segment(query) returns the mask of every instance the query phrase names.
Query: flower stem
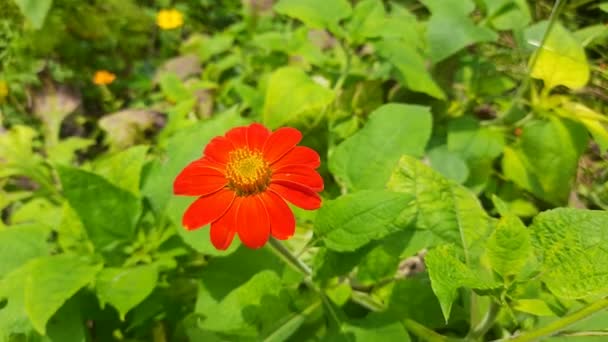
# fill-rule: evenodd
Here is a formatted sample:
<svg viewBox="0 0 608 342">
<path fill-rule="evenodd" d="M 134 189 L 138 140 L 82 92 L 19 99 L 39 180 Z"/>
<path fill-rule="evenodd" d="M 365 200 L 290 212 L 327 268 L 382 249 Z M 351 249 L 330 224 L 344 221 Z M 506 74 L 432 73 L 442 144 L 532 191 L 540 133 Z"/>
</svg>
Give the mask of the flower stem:
<svg viewBox="0 0 608 342">
<path fill-rule="evenodd" d="M 297 257 L 279 241 L 272 237 L 268 240 L 273 251 L 291 267 L 303 275 L 307 278 L 312 277 L 312 270 L 303 262 Z"/>
<path fill-rule="evenodd" d="M 509 340 L 513 342 L 525 342 L 538 340 L 542 337 L 553 335 L 573 324 L 586 318 L 596 313 L 608 308 L 608 298 L 604 298 L 591 304 L 572 314 L 552 322 L 545 326 L 516 337 Z"/>
<path fill-rule="evenodd" d="M 473 340 L 478 339 L 484 336 L 494 323 L 497 316 L 500 310 L 500 306 L 495 302 L 491 300 L 488 310 L 483 318 L 479 324 L 472 329 L 466 339 L 471 339 Z"/>
<path fill-rule="evenodd" d="M 279 241 L 272 237 L 269 239 L 269 244 L 274 253 L 287 263 L 290 267 L 304 276 L 304 282 L 308 287 L 319 295 L 332 320 L 336 323 L 338 329 L 342 329 L 342 322 L 339 316 L 332 306 L 333 305 L 322 289 L 319 288 L 312 280 L 312 271 L 309 266 L 304 263 Z"/>
</svg>

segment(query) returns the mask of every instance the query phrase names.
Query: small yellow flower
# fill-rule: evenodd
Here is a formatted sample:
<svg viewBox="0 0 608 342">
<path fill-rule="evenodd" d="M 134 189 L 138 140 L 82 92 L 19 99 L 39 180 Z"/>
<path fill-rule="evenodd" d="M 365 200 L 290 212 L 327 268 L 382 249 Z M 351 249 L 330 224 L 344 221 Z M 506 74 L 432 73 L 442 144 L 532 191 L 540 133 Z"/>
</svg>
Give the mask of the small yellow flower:
<svg viewBox="0 0 608 342">
<path fill-rule="evenodd" d="M 6 98 L 8 95 L 9 91 L 7 83 L 3 80 L 0 80 L 0 103 L 3 102 L 4 98 Z"/>
<path fill-rule="evenodd" d="M 93 79 L 93 83 L 97 85 L 106 85 L 110 84 L 115 80 L 116 76 L 115 74 L 106 70 L 99 70 L 95 72 Z"/>
<path fill-rule="evenodd" d="M 168 9 L 166 10 L 160 10 L 157 15 L 156 20 L 157 24 L 161 29 L 168 30 L 174 29 L 183 26 L 183 17 L 182 13 L 175 9 Z"/>
</svg>

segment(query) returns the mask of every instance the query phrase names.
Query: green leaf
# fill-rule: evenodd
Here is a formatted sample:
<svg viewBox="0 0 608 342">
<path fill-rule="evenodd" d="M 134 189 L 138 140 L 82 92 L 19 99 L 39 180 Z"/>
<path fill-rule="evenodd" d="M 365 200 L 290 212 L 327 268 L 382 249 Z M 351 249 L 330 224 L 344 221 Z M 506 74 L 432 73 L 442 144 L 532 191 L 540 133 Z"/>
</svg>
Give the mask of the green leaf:
<svg viewBox="0 0 608 342">
<path fill-rule="evenodd" d="M 449 151 L 445 145 L 430 150 L 428 156 L 431 165 L 435 170 L 439 172 L 448 179 L 450 179 L 460 184 L 464 183 L 469 176 L 469 169 L 464 159 L 457 153 Z"/>
<path fill-rule="evenodd" d="M 499 285 L 488 280 L 482 279 L 479 274 L 474 271 L 458 259 L 459 251 L 452 245 L 442 245 L 429 251 L 425 257 L 425 263 L 427 267 L 431 281 L 432 288 L 440 303 L 444 317 L 447 323 L 450 315 L 452 304 L 458 295 L 457 290 L 462 287 L 474 289 L 493 289 L 499 287 Z"/>
<path fill-rule="evenodd" d="M 52 0 L 14 0 L 17 5 L 22 13 L 31 23 L 34 29 L 40 29 L 43 25 L 48 12 L 50 9 L 52 4 Z"/>
<path fill-rule="evenodd" d="M 488 126 L 481 126 L 478 120 L 468 116 L 449 121 L 448 125 L 447 144 L 449 150 L 460 154 L 468 160 L 493 159 L 501 155 L 505 143 L 503 133 Z"/>
<path fill-rule="evenodd" d="M 50 246 L 46 243 L 50 233 L 48 228 L 41 226 L 32 224 L 30 225 L 16 225 L 4 230 L 0 230 L 0 261 L 0 280 L 14 270 L 25 264 L 28 261 L 35 258 L 48 255 L 50 251 Z"/>
<path fill-rule="evenodd" d="M 148 146 L 135 146 L 102 159 L 95 160 L 94 168 L 94 172 L 113 184 L 119 188 L 126 190 L 138 197 L 140 193 L 140 177 L 145 160 Z"/>
<path fill-rule="evenodd" d="M 276 128 L 291 122 L 303 120 L 311 118 L 317 120 L 320 113 L 325 107 L 332 103 L 335 95 L 333 91 L 315 82 L 301 69 L 294 67 L 283 67 L 273 72 L 268 82 L 263 111 L 264 123 L 271 128 Z"/>
<path fill-rule="evenodd" d="M 375 341 L 398 342 L 407 342 L 411 341 L 408 333 L 400 322 L 383 313 L 371 313 L 364 318 L 347 323 L 344 328 L 344 333 L 355 341 Z"/>
<path fill-rule="evenodd" d="M 25 295 L 24 288 L 31 269 L 32 261 L 13 271 L 0 279 L 0 301 L 7 300 L 4 307 L 0 310 L 0 341 L 10 341 L 9 337 L 11 333 L 29 333 L 32 329 L 32 325 L 25 310 Z"/>
<path fill-rule="evenodd" d="M 25 288 L 25 305 L 26 311 L 35 329 L 42 334 L 45 334 L 47 321 L 62 305 L 80 289 L 93 281 L 96 275 L 101 268 L 101 265 L 92 265 L 86 260 L 75 256 L 67 255 L 57 255 L 35 260 L 31 266 L 30 273 L 26 281 Z"/>
<path fill-rule="evenodd" d="M 75 296 L 66 302 L 49 321 L 47 325 L 47 335 L 51 342 L 57 341 L 84 342 L 89 341 L 89 330 L 85 323 L 80 306 L 79 296 Z"/>
<path fill-rule="evenodd" d="M 406 226 L 408 222 L 399 222 L 398 218 L 413 198 L 405 194 L 395 193 L 384 191 L 362 191 L 352 194 L 342 196 L 335 200 L 325 202 L 317 215 L 314 227 L 315 234 L 322 238 L 327 247 L 336 251 L 354 251 L 370 242 L 381 238 Z"/>
<path fill-rule="evenodd" d="M 308 320 L 310 315 L 320 307 L 321 302 L 315 302 L 303 311 L 299 313 L 294 313 L 282 319 L 278 325 L 276 329 L 270 332 L 264 337 L 263 342 L 282 342 L 287 340 Z"/>
<path fill-rule="evenodd" d="M 169 100 L 175 103 L 180 102 L 187 101 L 191 99 L 193 95 L 186 87 L 183 83 L 181 79 L 174 73 L 166 73 L 161 75 L 159 83 L 164 96 Z"/>
<path fill-rule="evenodd" d="M 384 189 L 387 180 L 401 155 L 407 154 L 415 156 L 422 156 L 431 132 L 432 120 L 429 108 L 414 105 L 394 104 L 387 104 L 380 107 L 370 114 L 369 121 L 360 131 L 336 147 L 329 160 L 329 168 L 336 177 L 349 189 L 354 191 L 364 189 Z"/>
<path fill-rule="evenodd" d="M 434 64 L 450 56 L 464 48 L 470 45 L 481 42 L 487 42 L 496 40 L 498 36 L 495 32 L 487 28 L 478 26 L 467 16 L 475 7 L 472 1 L 451 0 L 447 1 L 425 0 L 423 3 L 431 10 L 432 14 L 427 26 L 427 37 L 429 45 L 431 59 Z"/>
<path fill-rule="evenodd" d="M 559 208 L 544 212 L 536 216 L 530 228 L 534 246 L 542 264 L 541 279 L 556 296 L 564 298 L 583 298 L 593 296 L 605 296 L 608 292 L 608 251 L 606 247 L 608 240 L 605 229 L 608 225 L 608 212 L 565 208 Z"/>
<path fill-rule="evenodd" d="M 47 147 L 47 152 L 49 160 L 57 164 L 70 164 L 74 160 L 76 151 L 84 149 L 94 144 L 95 140 L 78 137 L 69 137 L 48 148 Z"/>
<path fill-rule="evenodd" d="M 471 13 L 475 8 L 475 3 L 471 0 L 423 0 L 421 1 L 433 14 L 438 13 L 451 13 L 458 16 L 465 16 Z"/>
<path fill-rule="evenodd" d="M 445 322 L 440 304 L 432 289 L 427 273 L 422 273 L 415 276 L 397 280 L 388 299 L 388 311 L 392 313 L 395 317 L 399 317 L 405 319 L 411 319 L 432 329 L 441 328 L 445 326 Z M 423 306 L 425 310 L 420 310 Z"/>
<path fill-rule="evenodd" d="M 492 269 L 504 278 L 518 275 L 525 265 L 532 253 L 531 239 L 527 229 L 518 217 L 513 215 L 508 215 L 501 218 L 498 223 L 495 230 L 490 237 L 487 243 L 487 253 Z"/>
<path fill-rule="evenodd" d="M 124 320 L 127 313 L 150 295 L 156 286 L 158 275 L 157 266 L 149 264 L 130 268 L 104 268 L 97 276 L 96 289 L 102 308 L 107 302 L 118 310 L 121 320 Z"/>
<path fill-rule="evenodd" d="M 402 156 L 387 185 L 390 190 L 407 194 L 413 199 L 407 204 L 414 214 L 414 221 L 411 225 L 415 228 L 407 250 L 401 254 L 406 255 L 413 255 L 423 248 L 431 247 L 443 242 L 451 243 L 460 247 L 468 264 L 475 265 L 479 263 L 479 259 L 484 250 L 484 242 L 491 232 L 492 222 L 483 209 L 476 196 L 467 189 L 446 179 L 426 165 L 412 157 Z"/>
<path fill-rule="evenodd" d="M 131 193 L 115 186 L 100 176 L 86 171 L 68 167 L 59 167 L 58 170 L 62 185 L 64 194 L 71 207 L 76 211 L 87 231 L 88 236 L 95 246 L 101 250 L 120 241 L 127 240 L 132 237 L 135 230 L 135 226 L 141 210 L 140 201 Z"/>
<path fill-rule="evenodd" d="M 570 192 L 570 187 L 575 177 L 579 158 L 586 148 L 589 135 L 583 126 L 570 120 L 557 118 L 552 116 L 547 120 L 534 120 L 526 125 L 520 138 L 513 148 L 505 148 L 502 164 L 505 177 L 547 202 L 557 205 L 566 203 Z M 554 143 L 559 140 L 559 144 Z"/>
<path fill-rule="evenodd" d="M 493 27 L 499 30 L 520 30 L 526 27 L 530 22 L 532 18 L 528 4 L 525 0 L 483 0 L 487 8 L 487 16 Z"/>
<path fill-rule="evenodd" d="M 588 83 L 590 75 L 590 70 L 583 47 L 574 37 L 574 36 L 559 23 L 555 23 L 545 42 L 536 52 L 536 61 L 531 71 L 531 76 L 535 78 L 543 80 L 546 88 L 551 89 L 558 85 L 563 85 L 572 89 L 578 89 L 583 87 Z M 549 24 L 545 21 L 536 24 L 528 29 L 527 34 L 529 41 L 534 45 L 538 47 L 541 41 L 536 39 L 538 32 L 544 32 Z"/>
<path fill-rule="evenodd" d="M 248 122 L 241 118 L 236 110 L 230 110 L 226 112 L 218 114 L 209 120 L 203 121 L 188 128 L 180 130 L 180 133 L 175 135 L 168 140 L 167 147 L 167 154 L 162 162 L 157 162 L 151 166 L 148 177 L 144 181 L 142 192 L 144 196 L 149 198 L 154 209 L 160 212 L 164 210 L 168 202 L 172 197 L 172 187 L 173 181 L 180 171 L 192 161 L 201 157 L 201 153 L 206 145 L 213 137 L 224 134 L 230 128 L 246 124 Z M 175 222 L 177 224 L 181 223 L 181 219 Z"/>
<path fill-rule="evenodd" d="M 357 3 L 354 8 L 352 17 L 348 23 L 347 28 L 350 33 L 350 37 L 354 43 L 362 43 L 367 38 L 371 38 L 381 36 L 384 30 L 384 26 L 386 23 L 386 16 L 384 6 L 381 0 L 364 0 Z"/>
<path fill-rule="evenodd" d="M 579 122 L 583 124 L 591 134 L 602 151 L 608 150 L 608 130 L 604 125 L 608 121 L 608 117 L 578 102 L 570 101 L 566 98 L 561 104 L 562 105 L 554 110 L 562 116 Z"/>
<path fill-rule="evenodd" d="M 403 86 L 411 90 L 424 93 L 439 99 L 445 99 L 445 94 L 435 82 L 426 68 L 424 58 L 417 52 L 416 48 L 406 41 L 400 39 L 388 38 L 379 41 L 374 45 L 379 54 L 395 67 L 397 71 L 397 79 Z"/>
<path fill-rule="evenodd" d="M 320 0 L 280 0 L 274 7 L 275 11 L 281 14 L 286 15 L 299 20 L 311 28 L 321 28 L 334 29 L 340 20 L 350 17 L 352 10 L 350 3 L 346 0 L 334 0 L 330 1 Z"/>
<path fill-rule="evenodd" d="M 16 125 L 8 131 L 4 132 L 0 132 L 0 178 L 7 177 L 18 174 L 22 174 L 28 170 L 35 167 L 43 160 L 38 154 L 34 154 L 33 151 L 35 140 L 38 133 L 33 129 L 27 126 Z"/>
<path fill-rule="evenodd" d="M 531 314 L 538 316 L 557 316 L 550 308 L 545 301 L 538 299 L 519 299 L 512 302 L 511 307 L 515 310 Z"/>
<path fill-rule="evenodd" d="M 36 224 L 42 227 L 47 227 L 47 229 L 56 229 L 60 223 L 61 217 L 61 208 L 41 196 L 30 200 L 24 203 L 13 211 L 9 221 L 13 224 Z"/>
<path fill-rule="evenodd" d="M 261 304 L 273 299 L 277 300 L 281 290 L 281 281 L 278 275 L 274 271 L 266 270 L 253 275 L 250 280 L 232 291 L 217 303 L 205 308 L 205 312 L 209 314 L 201 324 L 202 328 L 212 331 L 216 331 L 228 334 L 233 333 L 238 333 L 251 336 L 255 336 L 256 332 L 255 323 L 263 318 L 255 315 L 259 315 L 261 310 L 267 310 L 266 308 L 262 309 Z M 217 315 L 220 311 L 222 315 Z M 268 312 L 265 314 L 274 314 Z"/>
</svg>

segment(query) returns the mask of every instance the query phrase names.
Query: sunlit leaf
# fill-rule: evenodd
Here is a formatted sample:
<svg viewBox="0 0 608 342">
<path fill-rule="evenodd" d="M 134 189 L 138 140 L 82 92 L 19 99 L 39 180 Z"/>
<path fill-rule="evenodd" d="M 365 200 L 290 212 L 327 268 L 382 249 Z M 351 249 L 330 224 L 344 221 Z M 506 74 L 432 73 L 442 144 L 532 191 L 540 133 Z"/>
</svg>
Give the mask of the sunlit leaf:
<svg viewBox="0 0 608 342">
<path fill-rule="evenodd" d="M 532 77 L 543 80 L 546 88 L 551 89 L 558 85 L 563 85 L 572 89 L 580 89 L 588 83 L 590 75 L 590 70 L 584 50 L 580 43 L 575 39 L 571 33 L 558 23 L 552 26 L 552 28 L 544 43 L 540 47 L 541 41 L 536 40 L 538 36 L 537 32 L 544 32 L 548 26 L 547 22 L 540 22 L 529 28 L 528 37 L 528 43 L 539 48 L 535 55 L 536 61 L 531 72 Z"/>
<path fill-rule="evenodd" d="M 431 133 L 431 116 L 428 108 L 420 106 L 397 104 L 387 104 L 380 107 L 373 112 L 364 128 L 338 146 L 330 157 L 329 164 L 330 169 L 350 190 L 371 189 L 382 189 L 401 155 L 407 154 L 421 157 Z"/>
<path fill-rule="evenodd" d="M 604 211 L 583 210 L 570 208 L 559 208 L 538 214 L 530 227 L 533 244 L 540 259 L 542 267 L 541 278 L 552 292 L 556 295 L 563 298 L 584 298 L 594 296 L 605 296 L 608 292 L 608 251 L 605 247 L 608 243 L 608 237 L 605 229 L 608 223 L 608 213 Z"/>
</svg>

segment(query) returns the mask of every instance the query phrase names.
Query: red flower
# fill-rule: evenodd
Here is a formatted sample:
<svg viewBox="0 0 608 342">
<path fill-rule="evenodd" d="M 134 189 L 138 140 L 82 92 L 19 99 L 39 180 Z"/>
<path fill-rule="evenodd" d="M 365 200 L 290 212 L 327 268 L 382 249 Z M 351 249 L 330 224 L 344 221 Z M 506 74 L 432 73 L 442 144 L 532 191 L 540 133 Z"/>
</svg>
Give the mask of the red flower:
<svg viewBox="0 0 608 342">
<path fill-rule="evenodd" d="M 320 156 L 312 149 L 302 146 L 296 146 L 302 138 L 302 134 L 294 128 L 280 128 L 272 133 L 261 124 L 254 123 L 248 126 L 233 128 L 223 136 L 213 138 L 205 148 L 202 157 L 186 166 L 176 178 L 174 184 L 175 195 L 199 196 L 184 213 L 182 223 L 189 231 L 211 223 L 210 233 L 211 241 L 216 248 L 224 250 L 230 245 L 236 232 L 244 244 L 251 248 L 259 248 L 265 244 L 271 235 L 278 239 L 285 240 L 292 236 L 295 230 L 295 218 L 285 200 L 301 208 L 309 210 L 318 209 L 321 204 L 321 199 L 317 193 L 323 190 L 323 178 L 314 170 L 320 166 Z"/>
</svg>

